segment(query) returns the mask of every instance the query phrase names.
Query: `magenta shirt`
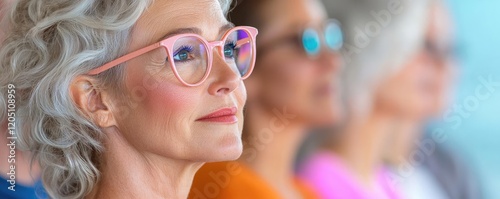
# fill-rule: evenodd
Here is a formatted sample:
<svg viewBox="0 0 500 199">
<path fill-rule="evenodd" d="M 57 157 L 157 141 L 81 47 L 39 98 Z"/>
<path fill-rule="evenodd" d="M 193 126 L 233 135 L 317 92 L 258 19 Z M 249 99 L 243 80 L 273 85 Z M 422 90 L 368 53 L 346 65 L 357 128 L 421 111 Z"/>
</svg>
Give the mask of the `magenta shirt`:
<svg viewBox="0 0 500 199">
<path fill-rule="evenodd" d="M 332 153 L 328 152 L 321 152 L 313 155 L 309 160 L 305 162 L 299 173 L 299 178 L 310 184 L 321 197 L 325 199 L 401 199 L 400 196 L 390 183 L 390 175 L 388 171 L 384 169 L 379 169 L 378 175 L 373 187 L 377 189 L 369 190 L 360 184 L 354 176 L 352 172 L 347 168 L 343 162 Z"/>
</svg>

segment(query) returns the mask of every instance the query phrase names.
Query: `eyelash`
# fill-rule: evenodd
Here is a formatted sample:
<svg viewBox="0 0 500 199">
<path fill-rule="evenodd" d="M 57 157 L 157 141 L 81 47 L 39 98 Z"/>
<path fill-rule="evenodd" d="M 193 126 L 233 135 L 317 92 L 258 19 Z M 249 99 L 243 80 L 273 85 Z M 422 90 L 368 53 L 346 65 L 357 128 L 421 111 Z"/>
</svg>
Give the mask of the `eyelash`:
<svg viewBox="0 0 500 199">
<path fill-rule="evenodd" d="M 188 52 L 192 52 L 193 51 L 193 47 L 191 46 L 186 46 L 184 45 L 180 47 L 173 53 L 173 56 L 176 56 L 179 52 L 184 51 L 184 50 Z"/>
<path fill-rule="evenodd" d="M 237 45 L 236 41 L 230 41 L 226 44 L 224 45 L 227 46 L 228 46 L 234 49 L 236 48 L 236 43 Z"/>
<path fill-rule="evenodd" d="M 179 52 L 186 51 L 190 53 L 193 51 L 193 47 L 191 46 L 190 46 L 182 45 L 184 46 L 180 46 L 175 52 L 174 50 L 173 57 L 175 57 Z M 227 47 L 231 47 L 229 48 L 235 49 L 236 47 L 236 41 L 232 40 L 234 41 L 230 41 L 224 46 Z M 168 61 L 168 58 L 167 59 Z"/>
<path fill-rule="evenodd" d="M 175 50 L 172 57 L 175 57 L 179 52 L 186 51 L 189 53 L 192 53 L 193 49 L 193 48 L 194 47 L 190 46 L 182 45 L 184 46 L 180 46 L 176 51 Z M 166 61 L 167 63 L 169 62 L 169 58 L 167 55 Z M 189 61 L 191 60 L 186 60 Z"/>
</svg>

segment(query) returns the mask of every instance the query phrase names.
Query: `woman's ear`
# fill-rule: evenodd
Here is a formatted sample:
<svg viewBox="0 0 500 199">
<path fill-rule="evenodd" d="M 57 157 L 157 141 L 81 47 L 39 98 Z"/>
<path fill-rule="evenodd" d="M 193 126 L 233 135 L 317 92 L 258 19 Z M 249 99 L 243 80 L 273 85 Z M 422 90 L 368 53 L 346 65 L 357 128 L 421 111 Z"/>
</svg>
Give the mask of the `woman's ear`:
<svg viewBox="0 0 500 199">
<path fill-rule="evenodd" d="M 99 89 L 96 87 L 97 83 L 96 80 L 89 76 L 81 75 L 75 78 L 70 86 L 70 93 L 73 101 L 79 110 L 86 116 L 90 119 L 97 125 L 102 128 L 116 126 L 117 123 L 112 111 L 111 95 L 108 93 Z"/>
</svg>

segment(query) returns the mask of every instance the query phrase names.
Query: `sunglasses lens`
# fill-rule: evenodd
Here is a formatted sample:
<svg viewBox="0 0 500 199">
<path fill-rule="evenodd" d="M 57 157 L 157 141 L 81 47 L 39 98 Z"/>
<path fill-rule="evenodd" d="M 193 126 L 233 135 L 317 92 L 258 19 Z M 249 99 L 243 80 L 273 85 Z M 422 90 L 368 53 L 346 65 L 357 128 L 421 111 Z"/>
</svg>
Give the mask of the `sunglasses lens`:
<svg viewBox="0 0 500 199">
<path fill-rule="evenodd" d="M 171 57 L 170 64 L 174 64 L 174 65 L 179 77 L 184 81 L 189 84 L 195 84 L 201 81 L 207 72 L 208 66 L 208 59 L 206 46 L 204 44 L 199 38 L 190 36 L 186 36 L 188 37 L 179 38 L 174 44 L 173 52 L 171 52 Z"/>
<path fill-rule="evenodd" d="M 317 55 L 320 51 L 321 47 L 320 40 L 318 33 L 313 29 L 307 29 L 303 31 L 302 40 L 303 47 L 305 51 L 308 55 Z"/>
<path fill-rule="evenodd" d="M 225 42 L 223 51 L 226 61 L 234 70 L 236 72 L 242 76 L 240 77 L 247 77 L 254 60 L 255 52 L 253 52 L 253 41 L 252 41 L 249 33 L 244 30 L 235 30 L 230 33 Z"/>
<path fill-rule="evenodd" d="M 332 22 L 331 22 L 327 24 L 325 28 L 325 41 L 328 47 L 333 50 L 340 50 L 343 44 L 343 36 L 342 31 L 338 23 Z"/>
</svg>

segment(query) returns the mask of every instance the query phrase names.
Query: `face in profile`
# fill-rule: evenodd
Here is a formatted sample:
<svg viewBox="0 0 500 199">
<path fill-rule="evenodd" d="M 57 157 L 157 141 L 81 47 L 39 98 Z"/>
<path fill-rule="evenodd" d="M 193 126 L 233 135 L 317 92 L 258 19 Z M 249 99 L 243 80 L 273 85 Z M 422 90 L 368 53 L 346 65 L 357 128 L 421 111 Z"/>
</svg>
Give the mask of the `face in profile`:
<svg viewBox="0 0 500 199">
<path fill-rule="evenodd" d="M 242 150 L 241 136 L 243 121 L 243 109 L 246 99 L 246 91 L 240 75 L 226 60 L 229 52 L 219 50 L 214 48 L 212 67 L 207 79 L 201 84 L 196 86 L 187 86 L 180 81 L 178 76 L 188 83 L 192 83 L 190 78 L 198 78 L 196 69 L 206 64 L 194 58 L 207 56 L 195 38 L 179 40 L 173 47 L 173 56 L 168 58 L 164 49 L 160 48 L 128 61 L 125 70 L 125 87 L 127 91 L 128 97 L 116 100 L 114 110 L 118 129 L 127 141 L 139 151 L 150 154 L 188 161 L 195 161 L 206 162 L 237 159 L 240 155 Z M 226 20 L 218 1 L 214 0 L 206 1 L 184 0 L 182 1 L 154 1 L 147 11 L 141 16 L 132 32 L 129 50 L 131 52 L 167 38 L 183 33 L 196 33 L 208 42 L 221 40 L 223 35 L 231 28 L 231 24 Z M 169 58 L 173 60 L 177 69 L 178 75 L 169 66 Z"/>
<path fill-rule="evenodd" d="M 450 35 L 450 21 L 441 5 L 433 5 L 430 10 L 430 14 L 423 45 L 404 65 L 399 72 L 386 80 L 381 87 L 378 94 L 379 105 L 392 113 L 407 118 L 419 120 L 424 120 L 439 113 L 445 106 L 452 78 L 451 63 L 451 55 L 452 51 Z"/>
<path fill-rule="evenodd" d="M 425 57 L 420 53 L 416 53 L 401 67 L 397 73 L 384 80 L 376 93 L 376 102 L 377 108 L 385 113 L 393 115 L 402 118 L 407 118 L 418 119 L 422 118 L 429 112 L 433 105 L 432 92 L 436 83 L 436 73 L 428 64 Z"/>
<path fill-rule="evenodd" d="M 339 117 L 338 87 L 339 57 L 335 51 L 327 47 L 324 40 L 321 47 L 312 55 L 303 47 L 309 45 L 304 43 L 304 30 L 310 30 L 310 34 L 315 35 L 314 31 L 320 32 L 320 37 L 323 36 L 327 19 L 326 11 L 320 1 L 312 0 L 277 0 L 266 2 L 263 8 L 261 17 L 266 20 L 259 33 L 258 56 L 254 73 L 246 82 L 249 92 L 249 103 L 259 103 L 269 110 L 286 108 L 287 112 L 297 115 L 297 120 L 316 125 L 329 125 Z"/>
<path fill-rule="evenodd" d="M 433 91 L 433 98 L 434 100 L 433 107 L 428 115 L 433 116 L 437 116 L 445 109 L 449 101 L 449 97 L 451 96 L 453 80 L 456 72 L 455 70 L 454 49 L 453 24 L 451 16 L 443 2 L 436 2 L 431 8 L 430 12 L 429 27 L 427 32 L 426 51 L 425 55 L 429 58 L 430 65 L 436 73 L 436 85 Z"/>
</svg>

